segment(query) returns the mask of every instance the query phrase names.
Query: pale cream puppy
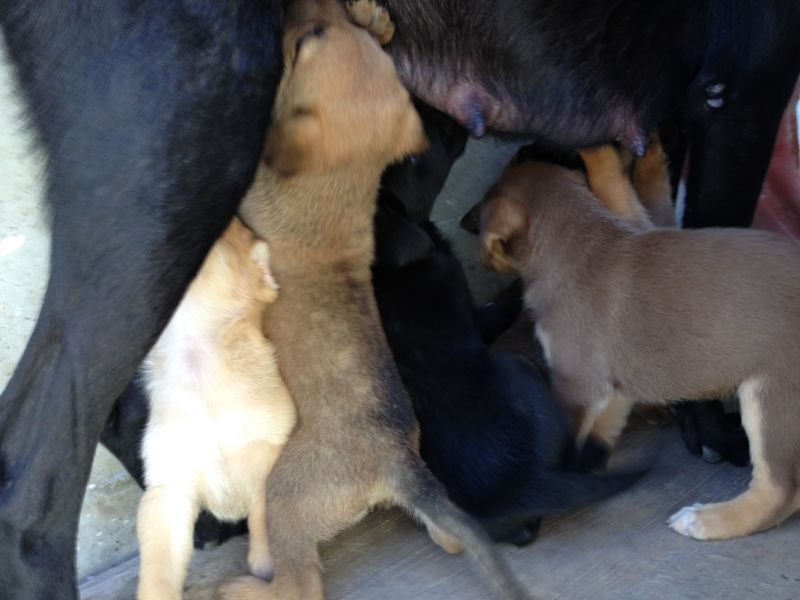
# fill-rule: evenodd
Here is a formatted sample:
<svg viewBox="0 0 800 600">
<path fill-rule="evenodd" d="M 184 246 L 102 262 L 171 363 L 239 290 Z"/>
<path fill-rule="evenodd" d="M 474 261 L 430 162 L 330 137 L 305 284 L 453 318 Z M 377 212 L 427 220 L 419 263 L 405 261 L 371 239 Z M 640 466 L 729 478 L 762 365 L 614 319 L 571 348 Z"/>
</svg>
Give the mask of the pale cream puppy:
<svg viewBox="0 0 800 600">
<path fill-rule="evenodd" d="M 144 363 L 143 376 L 150 399 L 151 414 L 142 445 L 146 490 L 139 507 L 138 530 L 141 553 L 139 600 L 177 600 L 182 598 L 183 584 L 191 555 L 194 523 L 202 507 L 222 520 L 235 521 L 247 517 L 250 534 L 249 567 L 253 574 L 267 579 L 273 575 L 265 522 L 266 478 L 295 424 L 295 408 L 278 370 L 274 348 L 262 333 L 262 318 L 266 305 L 277 299 L 277 286 L 270 275 L 267 243 L 259 240 L 236 218 L 212 249 L 169 323 Z"/>
</svg>

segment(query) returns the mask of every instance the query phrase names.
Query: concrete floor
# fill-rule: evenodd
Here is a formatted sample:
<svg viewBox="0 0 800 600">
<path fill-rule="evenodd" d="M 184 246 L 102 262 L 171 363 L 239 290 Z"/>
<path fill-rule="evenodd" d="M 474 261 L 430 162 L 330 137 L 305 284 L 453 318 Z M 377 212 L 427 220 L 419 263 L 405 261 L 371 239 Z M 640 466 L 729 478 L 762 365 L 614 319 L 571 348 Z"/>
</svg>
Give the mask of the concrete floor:
<svg viewBox="0 0 800 600">
<path fill-rule="evenodd" d="M 750 472 L 722 465 L 708 465 L 688 456 L 673 429 L 639 429 L 628 434 L 616 461 L 623 463 L 654 452 L 660 456 L 653 473 L 634 489 L 603 504 L 545 524 L 539 541 L 526 550 L 504 550 L 518 573 L 539 598 L 647 599 L 800 599 L 800 528 L 797 517 L 777 529 L 742 540 L 714 543 L 693 542 L 670 532 L 663 523 L 671 512 L 688 503 L 729 497 L 745 486 Z M 10 376 L 35 321 L 46 280 L 49 237 L 42 202 L 42 163 L 20 121 L 20 108 L 5 61 L 0 54 L 0 389 Z M 386 599 L 488 598 L 488 590 L 465 557 L 446 557 L 407 518 L 395 511 L 375 513 L 325 548 L 326 586 L 330 598 Z M 135 512 L 141 492 L 113 457 L 101 447 L 97 453 L 81 519 L 78 546 L 78 567 L 84 600 L 125 599 L 135 596 L 136 568 Z M 474 240 L 456 227 L 459 217 L 484 193 L 515 148 L 486 142 L 470 143 L 465 156 L 456 166 L 433 215 L 454 242 L 479 301 L 488 298 L 505 282 L 476 265 Z M 196 553 L 185 596 L 189 600 L 210 599 L 213 586 L 226 576 L 244 573 L 245 539 L 236 539 L 214 550 Z"/>
</svg>

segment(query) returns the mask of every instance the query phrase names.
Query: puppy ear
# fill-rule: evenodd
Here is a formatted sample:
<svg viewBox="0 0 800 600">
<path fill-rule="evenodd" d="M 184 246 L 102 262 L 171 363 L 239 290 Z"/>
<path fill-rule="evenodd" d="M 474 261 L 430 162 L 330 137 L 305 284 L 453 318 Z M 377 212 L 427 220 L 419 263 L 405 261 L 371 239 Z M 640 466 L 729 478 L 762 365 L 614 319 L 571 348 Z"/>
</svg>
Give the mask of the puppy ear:
<svg viewBox="0 0 800 600">
<path fill-rule="evenodd" d="M 480 228 L 481 210 L 482 204 L 479 202 L 463 216 L 460 222 L 460 227 L 464 230 L 474 235 L 478 235 L 480 232 Z"/>
<path fill-rule="evenodd" d="M 504 196 L 497 196 L 487 201 L 481 215 L 479 250 L 482 262 L 488 267 L 499 272 L 507 272 L 514 269 L 514 258 L 510 254 L 510 247 L 517 237 L 524 233 L 527 219 L 522 206 L 518 203 Z"/>
<path fill-rule="evenodd" d="M 289 176 L 318 167 L 321 138 L 321 131 L 319 121 L 316 115 L 309 111 L 296 111 L 291 115 L 279 120 L 273 124 L 268 133 L 264 155 L 264 159 L 267 165 L 282 176 Z"/>
</svg>

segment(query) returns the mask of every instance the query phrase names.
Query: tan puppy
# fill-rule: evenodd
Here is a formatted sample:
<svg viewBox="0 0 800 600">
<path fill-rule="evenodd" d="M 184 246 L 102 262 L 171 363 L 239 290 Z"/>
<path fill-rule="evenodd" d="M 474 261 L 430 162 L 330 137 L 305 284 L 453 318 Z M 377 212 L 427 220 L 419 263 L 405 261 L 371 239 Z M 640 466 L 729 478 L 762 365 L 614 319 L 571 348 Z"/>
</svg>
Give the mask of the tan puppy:
<svg viewBox="0 0 800 600">
<path fill-rule="evenodd" d="M 460 552 L 462 544 L 477 556 L 510 598 L 527 597 L 495 552 L 486 534 L 464 513 L 456 508 L 417 454 L 418 432 L 413 410 L 387 346 L 373 294 L 370 267 L 373 256 L 373 221 L 380 176 L 388 164 L 427 146 L 420 119 L 390 60 L 367 30 L 352 25 L 338 0 L 294 3 L 286 14 L 284 50 L 285 72 L 276 97 L 274 123 L 268 135 L 264 162 L 240 211 L 245 221 L 270 243 L 273 270 L 282 287 L 280 297 L 267 314 L 267 329 L 277 345 L 280 368 L 298 408 L 299 424 L 270 475 L 267 487 L 267 525 L 275 566 L 275 579 L 269 584 L 252 577 L 238 578 L 221 586 L 217 597 L 235 599 L 320 600 L 323 592 L 317 545 L 358 521 L 375 505 L 399 505 L 424 521 L 433 539 L 449 552 Z"/>
<path fill-rule="evenodd" d="M 607 208 L 631 226 L 644 230 L 660 227 L 677 227 L 672 197 L 667 159 L 657 135 L 653 135 L 644 156 L 635 159 L 629 150 L 610 144 L 579 152 L 585 167 L 588 187 L 603 204 Z M 582 418 L 578 428 L 580 438 L 586 436 L 589 427 L 594 438 L 610 448 L 615 445 L 625 425 L 631 399 L 615 395 L 604 412 L 597 417 L 593 425 Z M 665 424 L 671 422 L 671 415 L 665 407 L 645 404 L 635 404 L 632 412 L 650 424 Z"/>
<path fill-rule="evenodd" d="M 146 489 L 140 504 L 138 522 L 141 562 L 138 596 L 140 600 L 179 600 L 183 595 L 183 583 L 191 554 L 194 523 L 202 507 L 209 509 L 218 519 L 235 521 L 247 517 L 251 537 L 248 561 L 252 573 L 261 577 L 272 577 L 272 563 L 266 536 L 265 511 L 265 484 L 270 470 L 295 424 L 295 408 L 279 373 L 273 347 L 260 331 L 264 307 L 277 299 L 276 286 L 269 272 L 268 246 L 254 235 L 236 218 L 214 246 L 169 323 L 145 361 L 143 372 L 152 410 L 142 444 Z"/>
<path fill-rule="evenodd" d="M 537 333 L 547 355 L 554 392 L 565 402 L 578 403 L 599 415 L 615 396 L 645 402 L 714 397 L 737 389 L 740 395 L 743 424 L 750 440 L 753 474 L 749 490 L 729 502 L 685 507 L 669 520 L 673 530 L 698 539 L 720 539 L 741 536 L 775 525 L 799 508 L 800 454 L 800 369 L 800 343 L 800 243 L 761 231 L 724 229 L 637 231 L 609 213 L 589 190 L 582 175 L 550 164 L 528 162 L 509 168 L 482 202 L 480 247 L 483 260 L 495 269 L 519 271 L 526 283 L 525 303 L 537 321 Z"/>
</svg>

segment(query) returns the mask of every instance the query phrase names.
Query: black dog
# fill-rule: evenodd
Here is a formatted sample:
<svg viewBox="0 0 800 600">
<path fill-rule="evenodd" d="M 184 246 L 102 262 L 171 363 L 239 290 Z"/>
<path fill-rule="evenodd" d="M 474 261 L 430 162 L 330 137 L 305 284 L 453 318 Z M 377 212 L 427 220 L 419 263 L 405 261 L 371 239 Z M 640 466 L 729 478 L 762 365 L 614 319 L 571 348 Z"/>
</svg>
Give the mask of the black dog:
<svg viewBox="0 0 800 600">
<path fill-rule="evenodd" d="M 0 0 L 0 24 L 40 141 L 47 154 L 48 201 L 53 211 L 52 272 L 40 317 L 23 356 L 0 402 L 0 590 L 14 598 L 74 598 L 74 542 L 80 506 L 95 446 L 114 403 L 166 323 L 211 244 L 222 231 L 251 180 L 262 148 L 272 100 L 280 72 L 280 2 L 218 2 L 207 0 L 112 2 L 88 0 L 69 11 L 57 0 Z M 407 82 L 421 93 L 437 73 L 441 77 L 426 96 L 479 134 L 487 127 L 540 135 L 567 146 L 577 147 L 619 138 L 639 148 L 645 130 L 681 107 L 689 122 L 691 156 L 687 225 L 742 224 L 751 217 L 781 112 L 797 74 L 800 41 L 793 31 L 800 5 L 787 1 L 670 0 L 655 5 L 634 0 L 586 2 L 397 0 L 391 5 L 398 27 L 392 50 Z"/>
<path fill-rule="evenodd" d="M 0 404 L 0 596 L 17 600 L 75 598 L 75 541 L 79 512 L 97 441 L 114 403 L 166 323 L 212 243 L 228 223 L 253 176 L 261 151 L 280 70 L 280 8 L 277 2 L 83 2 L 70 8 L 56 0 L 16 1 L 0 1 L 0 16 L 8 49 L 30 109 L 30 118 L 47 153 L 48 200 L 53 213 L 51 276 L 38 322 Z"/>
<path fill-rule="evenodd" d="M 384 329 L 401 376 L 412 399 L 421 430 L 421 454 L 435 475 L 444 483 L 452 500 L 480 520 L 495 540 L 522 545 L 535 539 L 541 517 L 565 512 L 606 497 L 631 484 L 640 474 L 600 476 L 565 471 L 566 467 L 577 462 L 573 433 L 566 418 L 550 395 L 545 377 L 528 360 L 509 352 L 490 350 L 486 341 L 503 331 L 518 313 L 519 303 L 496 303 L 488 306 L 489 318 L 475 310 L 463 270 L 445 239 L 427 217 L 466 136 L 442 130 L 450 119 L 429 109 L 421 109 L 432 148 L 413 162 L 391 167 L 384 175 L 376 221 L 376 258 L 373 270 L 373 284 Z M 504 319 L 497 314 L 498 304 L 505 307 Z"/>
</svg>

